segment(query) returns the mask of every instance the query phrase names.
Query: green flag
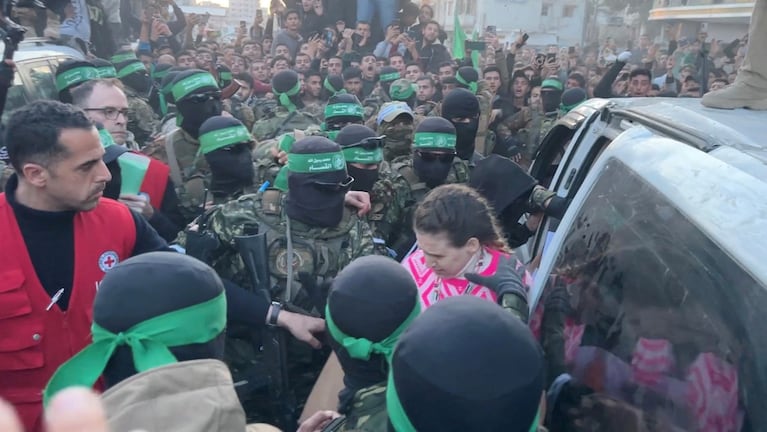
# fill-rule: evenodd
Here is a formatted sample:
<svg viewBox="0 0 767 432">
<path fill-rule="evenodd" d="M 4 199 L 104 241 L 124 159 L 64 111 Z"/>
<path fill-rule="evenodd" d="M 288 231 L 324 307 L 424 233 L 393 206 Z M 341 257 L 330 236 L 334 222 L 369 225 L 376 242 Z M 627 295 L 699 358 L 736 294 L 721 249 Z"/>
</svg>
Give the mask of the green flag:
<svg viewBox="0 0 767 432">
<path fill-rule="evenodd" d="M 465 59 L 465 48 L 466 34 L 461 26 L 460 19 L 456 13 L 454 16 L 454 25 L 453 48 L 453 58 L 460 60 Z"/>
</svg>

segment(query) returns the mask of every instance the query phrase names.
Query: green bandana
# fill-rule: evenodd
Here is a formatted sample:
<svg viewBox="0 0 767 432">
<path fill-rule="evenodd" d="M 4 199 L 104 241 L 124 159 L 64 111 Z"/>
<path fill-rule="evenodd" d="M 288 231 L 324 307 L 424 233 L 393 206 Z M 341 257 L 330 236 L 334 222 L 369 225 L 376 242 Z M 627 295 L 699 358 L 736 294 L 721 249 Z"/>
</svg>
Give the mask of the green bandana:
<svg viewBox="0 0 767 432">
<path fill-rule="evenodd" d="M 297 173 L 310 173 L 310 174 L 341 171 L 345 169 L 346 162 L 342 151 L 335 152 L 314 154 L 300 154 L 292 153 L 288 154 L 288 162 L 287 166 L 290 172 Z"/>
<path fill-rule="evenodd" d="M 400 336 L 415 319 L 419 316 L 421 309 L 419 300 L 415 298 L 415 304 L 409 316 L 387 337 L 379 342 L 373 342 L 364 338 L 356 338 L 347 335 L 336 326 L 332 318 L 328 304 L 326 307 L 326 325 L 330 334 L 336 342 L 343 346 L 352 358 L 362 360 L 369 360 L 372 353 L 384 355 L 388 362 L 393 354 L 394 348 Z"/>
<path fill-rule="evenodd" d="M 295 142 L 295 137 L 293 133 L 289 133 L 282 135 L 279 139 L 278 147 L 280 151 L 283 151 L 289 154 L 292 146 Z"/>
<path fill-rule="evenodd" d="M 169 69 L 165 69 L 167 70 L 159 71 L 153 70 L 152 72 L 152 76 L 153 80 L 160 82 L 164 77 L 168 75 L 169 71 Z"/>
<path fill-rule="evenodd" d="M 249 142 L 253 140 L 253 138 L 245 126 L 233 126 L 227 128 L 211 131 L 201 135 L 199 139 L 201 153 L 206 154 L 221 148 L 236 144 Z"/>
<path fill-rule="evenodd" d="M 301 86 L 300 82 L 297 82 L 294 87 L 287 91 L 283 93 L 277 92 L 275 89 L 274 94 L 279 96 L 279 101 L 282 106 L 288 109 L 289 112 L 294 112 L 297 108 L 294 103 L 289 98 L 296 95 L 300 92 Z"/>
<path fill-rule="evenodd" d="M 559 80 L 555 79 L 547 79 L 542 82 L 541 87 L 542 88 L 553 88 L 561 91 L 562 90 L 564 89 L 563 85 Z"/>
<path fill-rule="evenodd" d="M 386 391 L 386 407 L 390 422 L 395 432 L 417 432 L 417 430 L 412 424 L 407 414 L 402 406 L 394 384 L 393 372 L 390 366 L 388 381 Z M 529 429 L 529 432 L 537 432 L 539 427 L 541 413 L 539 408 Z"/>
<path fill-rule="evenodd" d="M 398 79 L 400 79 L 400 74 L 397 72 L 391 72 L 393 73 L 384 74 L 380 75 L 379 80 L 381 82 L 387 82 L 394 81 Z"/>
<path fill-rule="evenodd" d="M 68 387 L 75 386 L 92 387 L 103 371 L 117 348 L 121 346 L 128 346 L 131 350 L 136 371 L 140 373 L 178 361 L 170 351 L 169 347 L 206 343 L 211 341 L 223 331 L 226 326 L 226 295 L 222 291 L 218 296 L 208 301 L 151 318 L 135 325 L 126 331 L 115 334 L 103 328 L 94 322 L 91 327 L 93 342 L 57 369 L 44 391 L 44 403 L 47 404 L 56 393 Z"/>
<path fill-rule="evenodd" d="M 126 152 L 119 156 L 117 160 L 121 171 L 121 185 L 120 193 L 137 195 L 141 192 L 141 188 L 150 164 L 150 157 L 129 152 Z"/>
<path fill-rule="evenodd" d="M 363 120 L 364 116 L 364 110 L 362 106 L 358 104 L 350 103 L 341 103 L 337 104 L 332 104 L 327 105 L 325 109 L 324 114 L 326 120 L 330 118 L 345 116 L 349 116 L 358 117 Z"/>
<path fill-rule="evenodd" d="M 380 148 L 371 151 L 360 147 L 354 147 L 342 149 L 346 163 L 375 164 L 380 163 L 383 159 L 383 150 Z"/>
<path fill-rule="evenodd" d="M 456 146 L 456 137 L 454 134 L 444 133 L 432 133 L 422 132 L 414 134 L 413 148 L 423 148 L 444 149 L 455 150 Z"/>
<path fill-rule="evenodd" d="M 323 84 L 323 86 L 326 90 L 330 92 L 331 96 L 338 94 L 342 94 L 346 93 L 345 89 L 337 90 L 333 87 L 329 80 L 329 79 L 326 78 Z"/>
<path fill-rule="evenodd" d="M 56 75 L 56 87 L 59 92 L 81 83 L 98 78 L 98 72 L 95 67 L 89 66 L 82 66 L 61 73 Z"/>
<path fill-rule="evenodd" d="M 288 192 L 288 179 L 287 181 L 288 170 L 287 166 L 282 166 L 275 178 L 274 184 L 274 188 L 275 188 L 283 192 Z"/>
<path fill-rule="evenodd" d="M 101 143 L 103 148 L 106 148 L 116 144 L 113 139 L 113 138 L 109 132 L 105 129 L 100 129 L 98 130 L 99 134 Z"/>
<path fill-rule="evenodd" d="M 198 73 L 183 79 L 173 85 L 171 91 L 175 101 L 177 102 L 192 93 L 196 90 L 207 87 L 210 87 L 216 90 L 219 90 L 219 85 L 210 73 Z"/>
<path fill-rule="evenodd" d="M 111 63 L 115 64 L 123 62 L 129 60 L 138 60 L 138 59 L 134 52 L 127 52 L 125 53 L 117 54 L 112 56 L 111 59 Z"/>
<path fill-rule="evenodd" d="M 396 100 L 401 101 L 407 100 L 409 98 L 415 93 L 415 89 L 413 85 L 409 85 L 402 89 L 396 89 L 392 87 L 389 92 L 392 99 Z"/>
<path fill-rule="evenodd" d="M 137 62 L 130 63 L 121 69 L 117 73 L 117 78 L 123 78 L 131 74 L 138 72 L 146 72 L 146 68 L 143 63 L 137 61 Z"/>
<path fill-rule="evenodd" d="M 117 76 L 117 74 L 116 69 L 112 66 L 104 66 L 102 67 L 96 68 L 97 70 L 98 78 L 113 78 Z"/>
<path fill-rule="evenodd" d="M 468 87 L 472 93 L 476 94 L 478 90 L 478 86 L 477 82 L 472 82 L 470 83 L 463 78 L 460 74 L 456 74 L 455 79 L 460 83 Z"/>
</svg>

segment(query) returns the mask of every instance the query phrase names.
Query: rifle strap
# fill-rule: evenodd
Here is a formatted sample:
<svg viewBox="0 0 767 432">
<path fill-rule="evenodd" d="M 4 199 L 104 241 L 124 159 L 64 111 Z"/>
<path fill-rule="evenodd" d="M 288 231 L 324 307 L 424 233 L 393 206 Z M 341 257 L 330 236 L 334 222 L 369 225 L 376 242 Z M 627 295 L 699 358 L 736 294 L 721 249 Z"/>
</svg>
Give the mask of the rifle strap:
<svg viewBox="0 0 767 432">
<path fill-rule="evenodd" d="M 293 270 L 293 257 L 294 255 L 291 228 L 290 217 L 286 215 L 285 219 L 286 221 L 286 229 L 287 251 L 286 263 L 287 269 L 287 279 L 286 284 L 285 297 L 283 300 L 284 303 L 288 303 L 292 301 Z"/>
<path fill-rule="evenodd" d="M 170 175 L 176 186 L 181 186 L 183 181 L 180 168 L 175 152 L 175 136 L 178 131 L 176 131 L 166 138 L 164 142 L 168 163 L 170 170 Z"/>
</svg>

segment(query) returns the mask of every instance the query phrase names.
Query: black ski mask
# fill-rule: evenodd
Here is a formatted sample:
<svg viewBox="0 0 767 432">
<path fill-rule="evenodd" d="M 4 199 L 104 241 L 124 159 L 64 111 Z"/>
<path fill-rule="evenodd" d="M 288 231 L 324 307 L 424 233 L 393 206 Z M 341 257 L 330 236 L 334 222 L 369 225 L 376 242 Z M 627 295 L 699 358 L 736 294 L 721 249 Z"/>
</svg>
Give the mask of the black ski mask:
<svg viewBox="0 0 767 432">
<path fill-rule="evenodd" d="M 221 115 L 222 111 L 221 92 L 216 81 L 211 74 L 201 70 L 189 70 L 181 72 L 175 77 L 171 87 L 171 92 L 181 118 L 180 127 L 196 139 L 199 135 L 200 126 L 209 118 Z"/>
<path fill-rule="evenodd" d="M 140 97 L 148 97 L 152 84 L 152 80 L 143 63 L 135 59 L 117 63 L 115 66 L 117 73 L 117 77 L 128 87 L 137 92 Z"/>
<path fill-rule="evenodd" d="M 475 140 L 479 125 L 479 119 L 480 109 L 479 102 L 476 96 L 468 90 L 459 88 L 450 92 L 443 102 L 442 113 L 442 117 L 450 121 L 455 126 L 456 132 L 456 153 L 462 159 L 469 160 L 473 157 L 475 146 Z M 469 122 L 459 121 L 454 121 L 457 119 L 469 119 Z"/>
<path fill-rule="evenodd" d="M 211 191 L 214 197 L 222 197 L 233 196 L 253 185 L 254 179 L 252 156 L 249 149 L 249 145 L 243 143 L 215 150 L 215 151 L 205 154 L 205 158 L 210 168 L 211 176 Z"/>
<path fill-rule="evenodd" d="M 314 227 L 336 227 L 343 219 L 345 195 L 351 184 L 352 180 L 347 173 L 345 161 L 339 145 L 323 137 L 311 136 L 300 140 L 294 143 L 288 156 L 288 193 L 286 207 L 287 214 L 290 218 Z"/>
<path fill-rule="evenodd" d="M 347 165 L 348 175 L 355 179 L 350 188 L 355 191 L 359 191 L 370 192 L 379 178 L 379 169 L 369 169 L 359 168 L 349 164 Z"/>
<path fill-rule="evenodd" d="M 413 167 L 419 179 L 425 183 L 430 188 L 434 188 L 444 183 L 452 167 L 453 155 L 438 154 L 416 151 L 413 157 Z"/>
<path fill-rule="evenodd" d="M 370 192 L 378 179 L 380 164 L 383 160 L 383 149 L 385 137 L 379 136 L 371 129 L 363 125 L 351 124 L 342 128 L 336 136 L 335 141 L 342 147 L 349 175 L 353 178 L 352 189 L 356 191 Z"/>
<path fill-rule="evenodd" d="M 414 149 L 413 160 L 413 168 L 418 178 L 430 188 L 434 188 L 444 183 L 451 169 L 455 157 L 456 143 L 456 129 L 451 122 L 444 118 L 438 117 L 426 117 L 419 125 L 415 132 L 413 145 Z"/>
<path fill-rule="evenodd" d="M 545 113 L 557 112 L 561 103 L 562 91 L 552 88 L 547 88 L 541 90 L 541 96 L 543 108 Z"/>
</svg>

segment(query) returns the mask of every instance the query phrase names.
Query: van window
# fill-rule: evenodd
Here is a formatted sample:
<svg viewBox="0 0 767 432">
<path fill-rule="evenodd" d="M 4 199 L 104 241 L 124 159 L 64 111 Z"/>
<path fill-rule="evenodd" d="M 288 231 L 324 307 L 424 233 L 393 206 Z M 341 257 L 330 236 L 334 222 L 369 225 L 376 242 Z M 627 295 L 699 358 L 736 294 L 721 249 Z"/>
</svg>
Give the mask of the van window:
<svg viewBox="0 0 767 432">
<path fill-rule="evenodd" d="M 14 80 L 11 87 L 8 90 L 5 106 L 2 115 L 2 123 L 6 124 L 12 112 L 28 103 L 27 98 L 21 76 L 17 71 L 14 75 Z"/>
<path fill-rule="evenodd" d="M 767 291 L 757 281 L 660 193 L 624 164 L 611 159 L 585 201 L 565 236 L 530 325 L 544 347 L 549 384 L 566 372 L 573 378 L 553 405 L 552 430 L 752 431 L 767 428 L 767 336 L 763 316 L 767 306 Z"/>
<path fill-rule="evenodd" d="M 530 175 L 536 179 L 543 186 L 549 187 L 552 180 L 568 146 L 577 129 L 570 129 L 564 125 L 557 125 L 548 133 L 542 142 L 533 162 L 530 171 Z"/>
<path fill-rule="evenodd" d="M 49 64 L 46 60 L 45 62 L 32 63 L 25 68 L 31 81 L 30 91 L 31 91 L 33 100 L 42 99 L 47 99 L 58 100 L 58 94 L 56 90 L 54 72 Z"/>
</svg>

